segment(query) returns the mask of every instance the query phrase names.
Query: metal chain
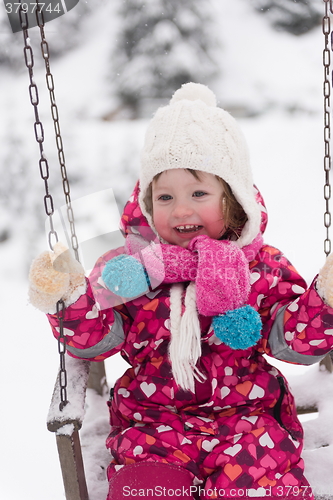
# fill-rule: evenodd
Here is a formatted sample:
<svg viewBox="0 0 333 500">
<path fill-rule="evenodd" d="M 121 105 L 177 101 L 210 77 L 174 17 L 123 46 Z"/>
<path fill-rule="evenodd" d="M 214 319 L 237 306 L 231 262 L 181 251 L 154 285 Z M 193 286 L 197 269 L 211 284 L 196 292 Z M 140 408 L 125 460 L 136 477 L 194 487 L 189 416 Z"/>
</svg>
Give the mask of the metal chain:
<svg viewBox="0 0 333 500">
<path fill-rule="evenodd" d="M 64 333 L 63 321 L 65 310 L 65 305 L 63 300 L 59 300 L 56 305 L 56 309 L 57 317 L 59 324 L 58 350 L 60 361 L 59 377 L 60 399 L 59 408 L 61 412 L 68 403 L 67 394 L 67 373 L 65 364 L 66 344 L 66 339 Z"/>
<path fill-rule="evenodd" d="M 30 82 L 29 89 L 30 101 L 34 108 L 35 119 L 34 126 L 35 137 L 40 149 L 39 167 L 41 178 L 43 179 L 45 188 L 44 203 L 44 208 L 50 224 L 50 229 L 48 237 L 50 248 L 53 249 L 52 241 L 52 237 L 54 237 L 57 243 L 58 237 L 54 227 L 52 217 L 54 213 L 54 205 L 52 196 L 49 192 L 48 182 L 49 178 L 49 166 L 48 161 L 44 153 L 44 130 L 42 122 L 40 121 L 38 109 L 39 99 L 38 89 L 34 79 L 33 66 L 34 68 L 34 56 L 32 48 L 30 44 L 30 40 L 28 32 L 28 17 L 26 12 L 22 8 L 22 3 L 19 9 L 20 24 L 23 32 L 24 42 L 24 53 L 25 63 L 28 69 Z"/>
<path fill-rule="evenodd" d="M 34 108 L 35 119 L 34 128 L 36 141 L 39 144 L 40 154 L 39 166 L 41 178 L 43 179 L 45 188 L 44 203 L 45 211 L 48 217 L 50 224 L 50 230 L 48 235 L 48 239 L 50 247 L 53 251 L 52 236 L 58 242 L 58 236 L 54 228 L 52 217 L 54 213 L 54 207 L 52 195 L 50 194 L 48 185 L 49 175 L 49 166 L 48 161 L 44 153 L 44 129 L 39 117 L 38 107 L 39 99 L 38 87 L 34 79 L 34 74 L 33 70 L 34 64 L 34 57 L 33 50 L 30 44 L 30 40 L 28 30 L 28 19 L 27 12 L 22 9 L 22 1 L 20 0 L 19 17 L 24 39 L 24 53 L 25 63 L 28 69 L 30 82 L 29 88 L 30 100 Z M 61 412 L 68 403 L 67 394 L 67 375 L 65 365 L 66 339 L 64 335 L 63 318 L 65 309 L 63 300 L 61 300 L 57 302 L 57 316 L 59 323 L 58 351 L 60 356 L 60 371 L 59 375 L 60 393 L 60 401 L 59 408 Z M 39 9 L 39 5 L 36 7 Z"/>
<path fill-rule="evenodd" d="M 75 230 L 74 215 L 71 203 L 70 190 L 69 182 L 67 176 L 64 151 L 60 128 L 58 107 L 56 103 L 54 81 L 50 68 L 49 53 L 49 47 L 45 37 L 44 25 L 45 26 L 43 11 L 40 8 L 37 0 L 37 7 L 36 11 L 37 23 L 40 29 L 41 47 L 42 56 L 45 62 L 46 76 L 46 82 L 49 93 L 51 108 L 51 115 L 53 120 L 56 140 L 56 145 L 58 152 L 58 157 L 62 180 L 64 194 L 66 202 L 67 212 L 67 216 L 70 228 L 71 236 L 71 245 L 75 255 L 76 260 L 79 261 L 79 245 Z"/>
<path fill-rule="evenodd" d="M 325 4 L 325 13 L 322 22 L 323 33 L 325 38 L 325 47 L 323 53 L 324 79 L 323 87 L 324 103 L 324 142 L 325 146 L 324 163 L 325 180 L 324 189 L 325 208 L 324 219 L 324 225 L 326 229 L 326 236 L 324 242 L 324 251 L 327 257 L 331 252 L 331 242 L 330 238 L 331 216 L 330 210 L 331 188 L 330 180 L 331 162 L 330 140 L 331 134 L 330 105 L 331 91 L 330 72 L 331 54 L 332 46 L 329 48 L 329 40 L 331 33 L 330 12 L 332 12 L 332 0 L 324 0 Z"/>
</svg>

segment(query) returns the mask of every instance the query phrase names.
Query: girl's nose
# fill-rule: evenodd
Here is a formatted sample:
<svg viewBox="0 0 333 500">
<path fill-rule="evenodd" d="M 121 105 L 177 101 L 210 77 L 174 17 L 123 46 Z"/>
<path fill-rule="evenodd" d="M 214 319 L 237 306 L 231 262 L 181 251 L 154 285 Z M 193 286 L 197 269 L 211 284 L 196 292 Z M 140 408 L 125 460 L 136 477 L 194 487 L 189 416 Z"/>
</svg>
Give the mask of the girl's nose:
<svg viewBox="0 0 333 500">
<path fill-rule="evenodd" d="M 193 211 L 189 204 L 183 203 L 178 203 L 174 206 L 173 210 L 173 214 L 172 215 L 176 218 L 181 218 L 186 217 L 192 215 Z"/>
</svg>

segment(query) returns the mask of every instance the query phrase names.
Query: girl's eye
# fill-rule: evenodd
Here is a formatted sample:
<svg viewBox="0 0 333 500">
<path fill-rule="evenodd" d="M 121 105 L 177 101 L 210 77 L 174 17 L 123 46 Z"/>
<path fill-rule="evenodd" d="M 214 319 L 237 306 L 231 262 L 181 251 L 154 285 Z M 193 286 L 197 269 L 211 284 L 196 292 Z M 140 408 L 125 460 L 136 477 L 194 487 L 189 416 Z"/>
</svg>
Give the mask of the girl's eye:
<svg viewBox="0 0 333 500">
<path fill-rule="evenodd" d="M 208 193 L 201 191 L 195 191 L 193 194 L 194 197 L 201 197 L 205 195 L 206 194 Z"/>
<path fill-rule="evenodd" d="M 169 195 L 162 195 L 158 197 L 158 200 L 165 201 L 167 201 L 173 198 Z"/>
</svg>

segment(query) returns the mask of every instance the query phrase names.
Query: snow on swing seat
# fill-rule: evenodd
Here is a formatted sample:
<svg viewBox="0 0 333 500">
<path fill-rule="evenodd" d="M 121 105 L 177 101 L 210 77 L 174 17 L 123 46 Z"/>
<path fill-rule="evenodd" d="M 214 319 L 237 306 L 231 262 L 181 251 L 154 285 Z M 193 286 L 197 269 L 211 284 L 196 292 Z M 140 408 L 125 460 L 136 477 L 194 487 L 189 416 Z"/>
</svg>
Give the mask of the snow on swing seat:
<svg viewBox="0 0 333 500">
<path fill-rule="evenodd" d="M 47 418 L 47 424 L 48 428 L 51 432 L 55 432 L 65 425 L 73 424 L 78 429 L 80 429 L 85 415 L 85 404 L 86 388 L 88 380 L 90 363 L 88 361 L 72 358 L 66 354 L 65 357 L 66 361 L 67 381 L 67 393 L 68 403 L 61 412 L 59 408 L 60 401 L 59 374 L 57 378 Z"/>
<path fill-rule="evenodd" d="M 106 477 L 106 470 L 111 459 L 109 452 L 105 449 L 105 441 L 110 429 L 108 410 L 106 403 L 107 394 L 100 395 L 93 389 L 87 389 L 90 362 L 74 359 L 66 355 L 66 364 L 68 380 L 68 398 L 70 402 L 61 413 L 59 409 L 60 400 L 58 382 L 56 384 L 48 417 L 48 429 L 56 433 L 57 440 L 62 437 L 72 439 L 72 434 L 80 432 L 81 446 L 87 486 L 90 500 L 100 500 L 107 497 L 108 485 Z M 308 368 L 304 374 L 288 374 L 288 381 L 294 395 L 304 430 L 304 447 L 302 455 L 305 463 L 305 474 L 310 484 L 316 500 L 333 500 L 333 373 L 329 373 L 324 367 L 317 364 Z M 88 496 L 80 490 L 73 493 L 73 477 L 70 477 L 67 486 L 66 496 L 67 500 L 87 500 Z M 308 413 L 309 409 L 313 411 L 311 418 L 304 421 L 304 413 Z M 58 444 L 59 456 L 61 451 Z"/>
</svg>

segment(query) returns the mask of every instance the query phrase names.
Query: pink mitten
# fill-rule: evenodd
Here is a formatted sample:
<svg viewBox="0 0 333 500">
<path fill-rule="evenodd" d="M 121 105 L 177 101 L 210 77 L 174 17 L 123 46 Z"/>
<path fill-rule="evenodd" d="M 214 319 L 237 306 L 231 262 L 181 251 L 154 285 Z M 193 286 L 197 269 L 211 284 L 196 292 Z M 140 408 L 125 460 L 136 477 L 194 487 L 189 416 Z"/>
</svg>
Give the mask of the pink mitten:
<svg viewBox="0 0 333 500">
<path fill-rule="evenodd" d="M 196 251 L 198 255 L 198 264 L 197 275 L 195 279 L 196 283 L 197 306 L 199 313 L 208 316 L 220 315 L 228 311 L 236 309 L 242 306 L 246 303 L 250 290 L 250 277 L 248 261 L 243 252 L 234 242 L 223 240 L 215 240 L 205 235 L 194 238 L 189 244 L 188 249 L 192 251 Z"/>
</svg>

